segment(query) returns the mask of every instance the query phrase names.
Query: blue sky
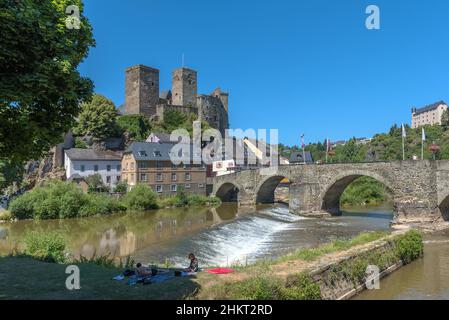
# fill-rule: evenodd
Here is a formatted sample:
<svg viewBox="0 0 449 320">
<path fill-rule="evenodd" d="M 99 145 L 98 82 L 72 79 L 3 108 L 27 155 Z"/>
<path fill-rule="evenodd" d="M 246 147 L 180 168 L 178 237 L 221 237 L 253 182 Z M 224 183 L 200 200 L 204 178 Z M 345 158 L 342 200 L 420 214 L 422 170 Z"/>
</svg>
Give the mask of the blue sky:
<svg viewBox="0 0 449 320">
<path fill-rule="evenodd" d="M 447 24 L 449 13 L 449 1 L 445 0 L 381 0 L 281 0 L 277 1 L 207 0 L 85 0 L 85 13 L 92 24 L 97 45 L 80 67 L 81 72 L 94 80 L 96 92 L 106 95 L 118 105 L 124 103 L 124 69 L 130 65 L 143 64 L 160 69 L 162 90 L 171 88 L 171 71 L 181 65 L 181 57 L 184 52 L 186 65 L 198 71 L 199 93 L 208 93 L 218 86 L 230 92 L 230 124 L 232 128 L 279 128 L 280 141 L 287 144 L 298 144 L 300 135 L 304 132 L 307 142 L 323 140 L 327 137 L 335 141 L 352 137 L 369 137 L 376 133 L 387 131 L 393 123 L 411 123 L 411 106 L 420 107 L 442 99 L 449 103 L 449 31 Z M 371 4 L 379 5 L 381 16 L 381 30 L 366 30 L 365 25 L 365 8 Z"/>
</svg>

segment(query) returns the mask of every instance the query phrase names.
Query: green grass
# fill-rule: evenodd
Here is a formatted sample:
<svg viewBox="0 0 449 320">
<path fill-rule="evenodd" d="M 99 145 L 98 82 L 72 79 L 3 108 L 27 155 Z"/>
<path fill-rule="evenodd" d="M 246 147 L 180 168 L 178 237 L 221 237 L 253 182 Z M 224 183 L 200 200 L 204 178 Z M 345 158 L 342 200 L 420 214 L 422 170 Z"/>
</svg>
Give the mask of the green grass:
<svg viewBox="0 0 449 320">
<path fill-rule="evenodd" d="M 226 282 L 212 287 L 211 290 L 214 299 L 223 300 L 229 299 L 234 300 L 321 300 L 321 294 L 319 285 L 313 281 L 306 271 L 292 276 L 293 280 L 286 284 L 285 280 L 277 277 L 273 274 L 263 272 L 260 274 L 254 275 L 242 281 L 230 282 Z"/>
<path fill-rule="evenodd" d="M 313 248 L 309 248 L 301 249 L 295 252 L 279 258 L 276 262 L 284 262 L 297 259 L 307 261 L 309 262 L 314 261 L 327 254 L 333 253 L 339 251 L 346 250 L 352 247 L 359 245 L 365 244 L 373 241 L 378 240 L 388 235 L 390 233 L 386 232 L 375 231 L 373 232 L 368 232 L 362 233 L 355 237 L 351 239 L 347 240 L 334 240 L 327 244 Z"/>
<path fill-rule="evenodd" d="M 190 295 L 198 289 L 198 285 L 193 279 L 185 278 L 177 278 L 158 284 L 128 286 L 125 280 L 119 282 L 111 279 L 121 273 L 123 269 L 110 267 L 106 268 L 93 263 L 82 263 L 76 264 L 80 269 L 80 281 L 81 289 L 70 291 L 66 289 L 65 282 L 68 275 L 65 272 L 67 265 L 63 264 L 47 263 L 24 257 L 0 257 L 0 299 L 43 299 L 47 300 L 60 299 L 123 299 L 132 300 L 149 299 L 153 300 L 164 299 L 182 299 Z"/>
</svg>

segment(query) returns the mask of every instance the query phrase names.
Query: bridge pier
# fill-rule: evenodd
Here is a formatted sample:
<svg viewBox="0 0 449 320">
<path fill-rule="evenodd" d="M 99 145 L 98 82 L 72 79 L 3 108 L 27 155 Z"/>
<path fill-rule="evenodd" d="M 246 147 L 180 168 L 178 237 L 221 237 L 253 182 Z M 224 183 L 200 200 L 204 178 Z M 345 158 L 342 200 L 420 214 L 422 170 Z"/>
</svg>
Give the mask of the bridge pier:
<svg viewBox="0 0 449 320">
<path fill-rule="evenodd" d="M 396 199 L 393 204 L 394 208 L 394 218 L 393 223 L 396 224 L 432 223 L 442 217 L 440 212 L 437 206 L 430 203 L 429 199 L 407 198 L 401 199 Z"/>
<path fill-rule="evenodd" d="M 322 210 L 321 211 L 320 190 L 320 185 L 317 183 L 293 183 L 290 185 L 289 202 L 289 206 L 290 212 L 296 214 L 304 216 L 330 216 L 331 214 Z"/>
</svg>

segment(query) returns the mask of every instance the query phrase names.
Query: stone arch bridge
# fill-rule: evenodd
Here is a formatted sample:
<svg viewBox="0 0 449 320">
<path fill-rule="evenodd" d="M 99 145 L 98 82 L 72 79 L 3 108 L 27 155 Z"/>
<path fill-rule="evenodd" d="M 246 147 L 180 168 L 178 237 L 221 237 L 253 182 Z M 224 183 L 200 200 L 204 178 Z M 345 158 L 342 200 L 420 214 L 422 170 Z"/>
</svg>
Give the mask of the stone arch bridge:
<svg viewBox="0 0 449 320">
<path fill-rule="evenodd" d="M 385 162 L 319 165 L 292 165 L 243 171 L 223 176 L 213 178 L 212 195 L 216 195 L 224 201 L 236 201 L 243 206 L 274 202 L 274 192 L 281 180 L 287 177 L 290 181 L 289 207 L 291 212 L 303 215 L 314 215 L 327 214 L 338 215 L 340 211 L 340 198 L 346 187 L 359 177 L 366 176 L 374 178 L 385 185 L 390 191 L 394 205 L 395 222 L 423 222 L 434 221 L 441 218 L 449 219 L 449 161 L 398 161 L 396 162 Z"/>
</svg>

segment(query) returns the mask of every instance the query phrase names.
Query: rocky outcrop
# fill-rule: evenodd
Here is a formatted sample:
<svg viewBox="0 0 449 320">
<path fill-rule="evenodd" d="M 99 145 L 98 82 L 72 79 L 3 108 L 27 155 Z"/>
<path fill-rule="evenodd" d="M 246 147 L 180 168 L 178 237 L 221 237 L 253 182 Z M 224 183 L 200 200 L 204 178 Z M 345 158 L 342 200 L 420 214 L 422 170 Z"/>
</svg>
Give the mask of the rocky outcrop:
<svg viewBox="0 0 449 320">
<path fill-rule="evenodd" d="M 33 161 L 29 161 L 25 166 L 25 171 L 22 185 L 28 190 L 41 185 L 46 181 L 56 179 L 61 180 L 65 180 L 65 173 L 64 168 L 59 167 L 55 165 L 54 160 L 54 149 L 40 160 Z"/>
</svg>

